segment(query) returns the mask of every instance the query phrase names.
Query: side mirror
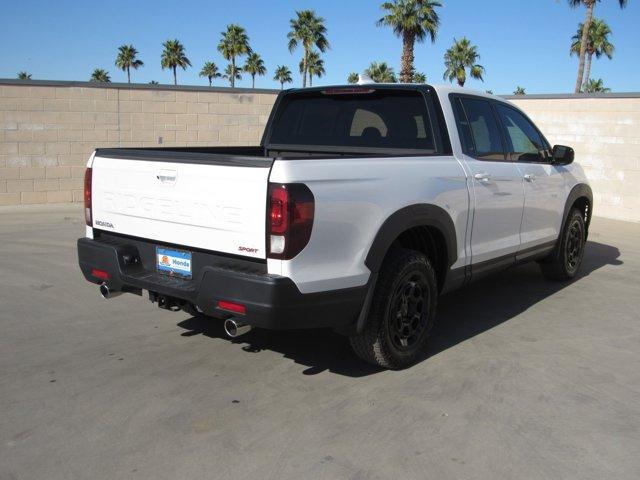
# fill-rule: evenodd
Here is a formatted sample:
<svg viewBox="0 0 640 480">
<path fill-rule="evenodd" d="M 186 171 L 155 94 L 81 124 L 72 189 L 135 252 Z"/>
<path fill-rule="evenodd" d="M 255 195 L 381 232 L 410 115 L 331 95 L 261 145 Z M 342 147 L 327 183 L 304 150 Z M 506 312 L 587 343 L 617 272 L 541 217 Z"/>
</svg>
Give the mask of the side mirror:
<svg viewBox="0 0 640 480">
<path fill-rule="evenodd" d="M 552 152 L 552 163 L 555 165 L 567 165 L 571 164 L 574 160 L 575 154 L 573 148 L 567 146 L 559 145 L 554 145 Z"/>
</svg>

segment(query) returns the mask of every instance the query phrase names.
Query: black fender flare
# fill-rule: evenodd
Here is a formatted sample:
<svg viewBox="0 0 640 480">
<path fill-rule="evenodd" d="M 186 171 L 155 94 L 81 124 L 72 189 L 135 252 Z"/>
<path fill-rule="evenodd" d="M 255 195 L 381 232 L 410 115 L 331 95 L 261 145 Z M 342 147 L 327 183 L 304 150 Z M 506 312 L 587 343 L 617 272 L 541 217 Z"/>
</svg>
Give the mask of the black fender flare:
<svg viewBox="0 0 640 480">
<path fill-rule="evenodd" d="M 424 226 L 435 227 L 443 234 L 447 250 L 447 267 L 451 267 L 457 261 L 457 239 L 455 226 L 451 217 L 444 209 L 432 204 L 415 204 L 403 208 L 395 212 L 385 220 L 379 229 L 370 248 L 365 260 L 365 265 L 372 271 L 368 284 L 367 292 L 364 303 L 356 323 L 356 332 L 361 332 L 366 322 L 373 295 L 382 263 L 389 249 L 395 240 L 405 231 L 414 227 Z"/>
<path fill-rule="evenodd" d="M 378 231 L 370 248 L 365 260 L 365 265 L 373 272 L 379 271 L 385 256 L 393 242 L 405 231 L 411 228 L 422 226 L 435 227 L 443 234 L 447 249 L 447 266 L 451 267 L 457 259 L 457 239 L 455 227 L 451 216 L 441 207 L 431 204 L 415 204 L 400 209 L 387 218 Z"/>
<path fill-rule="evenodd" d="M 593 210 L 593 195 L 591 187 L 584 183 L 579 183 L 572 188 L 568 196 L 565 204 L 561 226 L 561 232 L 563 231 L 570 211 L 575 201 L 582 197 L 588 198 L 589 206 L 587 213 L 587 217 L 585 220 L 586 230 L 587 236 Z"/>
</svg>

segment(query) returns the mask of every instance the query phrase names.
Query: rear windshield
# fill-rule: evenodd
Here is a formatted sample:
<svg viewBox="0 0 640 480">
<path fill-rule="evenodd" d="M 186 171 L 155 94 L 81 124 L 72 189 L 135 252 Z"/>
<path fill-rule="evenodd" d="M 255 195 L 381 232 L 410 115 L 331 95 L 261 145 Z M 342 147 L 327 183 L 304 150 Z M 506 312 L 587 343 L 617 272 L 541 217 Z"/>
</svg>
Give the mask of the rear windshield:
<svg viewBox="0 0 640 480">
<path fill-rule="evenodd" d="M 378 90 L 371 93 L 345 94 L 324 93 L 319 91 L 285 96 L 274 121 L 269 141 L 269 145 L 296 145 L 330 147 L 355 147 L 389 149 L 413 149 L 435 154 L 436 147 L 433 124 L 424 98 L 419 91 L 400 91 Z"/>
</svg>

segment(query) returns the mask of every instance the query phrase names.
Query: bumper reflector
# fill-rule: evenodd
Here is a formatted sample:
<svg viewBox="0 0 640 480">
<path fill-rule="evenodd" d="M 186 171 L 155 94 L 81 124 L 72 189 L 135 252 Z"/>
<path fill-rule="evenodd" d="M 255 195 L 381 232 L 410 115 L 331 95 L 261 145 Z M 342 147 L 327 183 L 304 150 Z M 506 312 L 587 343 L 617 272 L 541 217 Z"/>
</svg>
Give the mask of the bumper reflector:
<svg viewBox="0 0 640 480">
<path fill-rule="evenodd" d="M 108 280 L 110 277 L 108 273 L 108 272 L 101 270 L 93 268 L 91 272 L 92 276 L 99 278 L 103 280 Z"/>
<path fill-rule="evenodd" d="M 232 302 L 221 300 L 217 301 L 217 307 L 222 310 L 244 315 L 246 312 L 246 308 L 244 305 Z"/>
</svg>

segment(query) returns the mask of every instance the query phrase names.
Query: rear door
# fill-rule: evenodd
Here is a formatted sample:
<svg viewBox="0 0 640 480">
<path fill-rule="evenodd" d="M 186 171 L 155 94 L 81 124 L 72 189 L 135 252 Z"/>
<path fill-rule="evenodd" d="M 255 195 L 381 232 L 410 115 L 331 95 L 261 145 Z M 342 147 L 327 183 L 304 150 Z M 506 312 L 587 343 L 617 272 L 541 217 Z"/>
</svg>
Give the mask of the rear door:
<svg viewBox="0 0 640 480">
<path fill-rule="evenodd" d="M 93 227 L 104 230 L 176 245 L 185 249 L 194 248 L 258 258 L 266 258 L 265 245 L 267 183 L 271 161 L 239 162 L 217 160 L 212 156 L 195 153 L 180 153 L 181 159 L 154 158 L 155 153 L 149 153 L 146 158 L 131 154 L 128 159 L 127 149 L 123 149 L 120 158 L 101 157 L 98 150 L 92 165 L 93 173 Z"/>
<path fill-rule="evenodd" d="M 481 273 L 483 269 L 506 265 L 515 261 L 515 254 L 520 246 L 520 230 L 524 200 L 522 177 L 516 165 L 507 159 L 498 121 L 490 101 L 481 97 L 465 96 L 453 96 L 452 100 L 464 155 L 464 160 L 472 180 L 474 199 L 474 212 L 471 239 L 473 274 Z"/>
<path fill-rule="evenodd" d="M 565 183 L 561 171 L 564 167 L 551 165 L 551 154 L 549 145 L 532 122 L 516 109 L 505 104 L 497 103 L 496 108 L 506 137 L 508 154 L 516 165 L 524 181 L 525 203 L 521 231 L 521 250 L 525 251 L 534 247 L 553 243 L 558 238 L 564 209 L 565 193 Z"/>
</svg>

